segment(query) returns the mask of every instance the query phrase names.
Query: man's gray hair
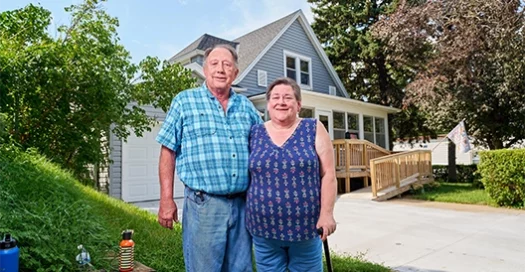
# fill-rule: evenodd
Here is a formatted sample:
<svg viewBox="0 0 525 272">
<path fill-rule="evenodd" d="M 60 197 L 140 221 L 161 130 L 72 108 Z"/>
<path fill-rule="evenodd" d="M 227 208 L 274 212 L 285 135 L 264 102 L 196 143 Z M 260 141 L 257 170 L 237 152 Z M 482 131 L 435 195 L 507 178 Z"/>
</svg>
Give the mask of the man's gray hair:
<svg viewBox="0 0 525 272">
<path fill-rule="evenodd" d="M 299 86 L 296 82 L 296 81 L 290 78 L 286 77 L 281 77 L 272 82 L 268 88 L 266 94 L 266 100 L 269 101 L 273 88 L 279 85 L 284 85 L 289 86 L 293 89 L 294 93 L 294 95 L 297 101 L 302 101 L 301 90 Z"/>
<path fill-rule="evenodd" d="M 204 63 L 206 63 L 207 58 L 211 52 L 215 49 L 220 48 L 227 49 L 231 54 L 233 56 L 235 67 L 238 67 L 238 55 L 235 48 L 228 44 L 217 44 L 207 49 L 206 50 L 204 54 Z"/>
</svg>

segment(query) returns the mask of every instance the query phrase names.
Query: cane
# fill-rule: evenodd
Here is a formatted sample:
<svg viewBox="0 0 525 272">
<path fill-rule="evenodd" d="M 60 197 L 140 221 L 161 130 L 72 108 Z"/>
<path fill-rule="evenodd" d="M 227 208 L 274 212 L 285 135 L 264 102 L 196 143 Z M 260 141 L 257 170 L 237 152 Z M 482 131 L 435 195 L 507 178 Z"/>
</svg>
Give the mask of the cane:
<svg viewBox="0 0 525 272">
<path fill-rule="evenodd" d="M 327 267 L 327 271 L 329 272 L 333 272 L 332 268 L 332 264 L 331 261 L 329 248 L 328 244 L 328 240 L 326 239 L 323 243 L 324 248 L 325 256 Z M 317 233 L 320 235 L 324 234 L 323 233 L 323 228 L 319 228 L 318 230 L 317 228 Z"/>
</svg>

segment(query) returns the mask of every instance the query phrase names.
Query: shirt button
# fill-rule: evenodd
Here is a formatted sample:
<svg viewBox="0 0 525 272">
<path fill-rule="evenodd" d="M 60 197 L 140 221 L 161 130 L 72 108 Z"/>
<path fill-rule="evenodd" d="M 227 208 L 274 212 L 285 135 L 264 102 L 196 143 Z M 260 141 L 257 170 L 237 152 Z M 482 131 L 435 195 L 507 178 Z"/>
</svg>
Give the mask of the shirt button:
<svg viewBox="0 0 525 272">
<path fill-rule="evenodd" d="M 234 154 L 231 156 L 234 158 L 237 156 Z"/>
<path fill-rule="evenodd" d="M 236 177 L 236 174 L 231 175 L 234 177 Z"/>
<path fill-rule="evenodd" d="M 229 138 L 230 140 L 234 138 L 232 137 L 231 135 Z"/>
</svg>

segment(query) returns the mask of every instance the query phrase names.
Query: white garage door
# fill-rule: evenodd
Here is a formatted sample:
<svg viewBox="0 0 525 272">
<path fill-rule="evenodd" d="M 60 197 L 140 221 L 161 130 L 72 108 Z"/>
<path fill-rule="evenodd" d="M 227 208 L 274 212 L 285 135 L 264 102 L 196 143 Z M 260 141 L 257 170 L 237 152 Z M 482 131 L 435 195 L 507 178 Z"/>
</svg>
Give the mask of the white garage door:
<svg viewBox="0 0 525 272">
<path fill-rule="evenodd" d="M 162 123 L 152 128 L 151 132 L 144 132 L 142 137 L 137 137 L 133 132 L 128 138 L 127 142 L 122 142 L 122 199 L 127 202 L 134 202 L 160 200 L 160 188 L 158 176 L 158 165 L 160 146 L 155 139 L 159 131 Z M 183 197 L 183 185 L 176 175 L 174 187 L 174 198 Z"/>
</svg>

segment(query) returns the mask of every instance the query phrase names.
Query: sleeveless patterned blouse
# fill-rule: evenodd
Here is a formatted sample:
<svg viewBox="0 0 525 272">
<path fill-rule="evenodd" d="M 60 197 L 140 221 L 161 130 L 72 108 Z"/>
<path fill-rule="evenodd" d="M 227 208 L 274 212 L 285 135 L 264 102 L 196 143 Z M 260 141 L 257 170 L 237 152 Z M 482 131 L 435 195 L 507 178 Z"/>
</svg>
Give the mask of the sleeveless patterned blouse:
<svg viewBox="0 0 525 272">
<path fill-rule="evenodd" d="M 308 240 L 317 236 L 316 227 L 320 212 L 320 177 L 319 160 L 315 149 L 316 119 L 302 119 L 290 137 L 280 147 L 274 144 L 263 123 L 251 127 L 250 144 L 249 169 L 251 180 L 247 195 L 246 218 L 246 224 L 249 231 L 252 235 L 270 239 L 294 242 Z"/>
</svg>

